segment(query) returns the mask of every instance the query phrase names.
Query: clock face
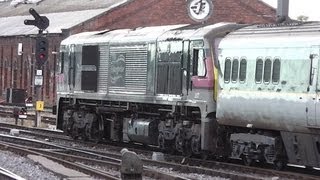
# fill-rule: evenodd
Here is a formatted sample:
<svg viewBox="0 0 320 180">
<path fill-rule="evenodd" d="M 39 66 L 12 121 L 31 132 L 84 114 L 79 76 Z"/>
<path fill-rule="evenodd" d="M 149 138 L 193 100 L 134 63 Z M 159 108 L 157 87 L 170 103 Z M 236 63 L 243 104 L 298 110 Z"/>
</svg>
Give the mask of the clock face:
<svg viewBox="0 0 320 180">
<path fill-rule="evenodd" d="M 201 22 L 202 21 L 204 21 L 208 19 L 212 13 L 213 6 L 212 1 L 213 0 L 189 0 L 188 3 L 188 11 L 189 15 L 193 20 Z"/>
</svg>

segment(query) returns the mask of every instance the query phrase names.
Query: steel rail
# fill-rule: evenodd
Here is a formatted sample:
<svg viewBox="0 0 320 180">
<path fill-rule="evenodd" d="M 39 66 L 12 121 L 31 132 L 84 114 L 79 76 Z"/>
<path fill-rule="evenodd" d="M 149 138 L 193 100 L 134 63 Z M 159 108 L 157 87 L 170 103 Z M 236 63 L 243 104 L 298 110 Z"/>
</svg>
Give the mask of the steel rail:
<svg viewBox="0 0 320 180">
<path fill-rule="evenodd" d="M 20 176 L 8 170 L 1 167 L 0 168 L 0 179 L 5 180 L 25 180 L 25 178 L 23 178 Z"/>
<path fill-rule="evenodd" d="M 168 159 L 174 163 L 162 162 L 157 162 L 147 159 L 143 159 L 145 165 L 156 166 L 170 167 L 180 172 L 192 172 L 205 174 L 213 176 L 221 176 L 229 178 L 241 178 L 241 176 L 246 179 L 251 179 L 249 178 L 257 179 L 257 175 L 264 178 L 273 177 L 289 178 L 298 179 L 319 179 L 319 176 L 312 175 L 300 173 L 284 171 L 278 171 L 264 168 L 250 167 L 232 163 L 226 163 L 222 162 L 212 161 L 190 158 L 186 158 L 179 156 L 166 155 L 166 159 Z M 90 151 L 97 154 L 97 153 L 105 155 L 109 157 L 112 157 L 120 159 L 120 154 L 116 154 L 107 152 L 100 152 L 88 150 L 84 150 L 87 152 Z M 110 149 L 110 145 L 107 146 L 88 142 L 84 142 L 88 145 L 99 146 Z M 42 134 L 41 136 L 48 138 L 55 139 L 60 138 L 50 135 Z M 63 140 L 74 142 L 75 140 L 69 138 L 65 139 L 65 136 Z M 240 173 L 233 174 L 232 171 L 237 171 Z M 32 132 L 26 132 L 26 134 L 32 135 Z M 117 147 L 119 152 L 123 147 Z M 243 172 L 248 173 L 243 176 Z M 142 149 L 134 151 L 138 152 Z M 184 166 L 180 164 L 183 162 Z M 221 172 L 225 169 L 226 171 Z M 37 136 L 36 134 L 33 135 Z"/>
<path fill-rule="evenodd" d="M 11 143 L 1 142 L 0 140 L 0 147 L 5 150 L 9 150 L 14 151 L 20 153 L 26 154 L 31 154 L 44 157 L 54 161 L 62 164 L 72 169 L 75 169 L 86 174 L 89 174 L 95 177 L 106 179 L 114 180 L 118 180 L 120 179 L 109 173 L 96 169 L 81 164 L 75 163 L 62 159 L 52 156 L 44 154 L 31 150 L 27 149 L 24 147 L 20 147 Z"/>
<path fill-rule="evenodd" d="M 31 153 L 35 155 L 40 155 L 47 158 L 56 161 L 58 158 L 60 163 L 62 158 L 63 159 L 62 163 L 65 164 L 67 163 L 65 162 L 69 162 L 68 166 L 74 166 L 74 164 L 78 165 L 76 169 L 83 171 L 85 173 L 89 173 L 94 175 L 97 176 L 97 175 L 87 170 L 91 169 L 95 171 L 98 171 L 98 176 L 104 176 L 106 177 L 102 177 L 105 178 L 111 179 L 107 177 L 104 175 L 106 174 L 100 174 L 104 172 L 103 171 L 94 169 L 88 166 L 82 164 L 78 164 L 79 161 L 86 163 L 86 164 L 97 165 L 103 166 L 105 168 L 116 167 L 119 171 L 121 164 L 121 160 L 112 158 L 109 159 L 104 156 L 97 154 L 98 158 L 102 158 L 105 160 L 94 159 L 81 156 L 77 155 L 71 155 L 67 153 L 60 152 L 60 151 L 56 149 L 43 149 L 28 147 L 24 146 L 1 141 L 0 142 L 0 146 L 4 146 L 7 150 L 8 148 L 21 151 L 21 150 L 25 150 L 29 153 Z M 145 167 L 144 166 L 143 174 L 144 176 L 153 177 L 158 179 L 179 180 L 188 180 L 189 178 L 180 177 L 176 175 L 171 175 L 152 169 Z M 55 152 L 55 151 L 59 151 L 59 152 Z M 89 154 L 93 154 L 91 153 L 89 152 Z"/>
</svg>

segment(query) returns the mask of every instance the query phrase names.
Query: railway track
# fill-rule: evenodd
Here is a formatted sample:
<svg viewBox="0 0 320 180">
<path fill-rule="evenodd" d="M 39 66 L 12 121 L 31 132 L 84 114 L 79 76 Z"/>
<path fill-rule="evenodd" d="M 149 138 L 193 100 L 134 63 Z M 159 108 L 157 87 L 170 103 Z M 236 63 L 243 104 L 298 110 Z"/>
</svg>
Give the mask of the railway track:
<svg viewBox="0 0 320 180">
<path fill-rule="evenodd" d="M 119 173 L 106 173 L 106 169 L 111 169 L 119 171 L 120 167 L 121 157 L 115 158 L 89 152 L 82 150 L 55 145 L 45 142 L 38 141 L 30 139 L 10 136 L 6 135 L 0 135 L 0 148 L 25 154 L 31 154 L 44 157 L 56 161 L 74 169 L 76 169 L 82 172 L 87 173 L 95 177 L 107 179 L 119 179 Z M 171 175 L 146 167 L 144 167 L 143 175 L 147 177 L 158 179 L 179 179 L 183 180 L 188 178 L 179 177 L 175 175 Z M 97 167 L 93 168 L 93 166 L 99 166 Z"/>
<path fill-rule="evenodd" d="M 10 171 L 9 171 L 6 169 L 0 167 L 0 179 L 5 180 L 25 180 L 25 179 L 21 177 L 16 174 L 15 174 Z"/>
<path fill-rule="evenodd" d="M 152 152 L 140 149 L 134 149 L 135 152 L 143 157 L 142 161 L 147 168 L 151 169 L 160 169 L 164 167 L 172 170 L 174 174 L 184 173 L 185 174 L 190 173 L 194 173 L 201 174 L 209 176 L 216 176 L 225 178 L 238 179 L 267 179 L 271 178 L 290 179 L 319 179 L 320 176 L 316 176 L 308 174 L 297 173 L 285 171 L 278 171 L 269 169 L 253 167 L 244 166 L 236 164 L 213 161 L 205 161 L 200 159 L 186 158 L 181 156 L 165 155 L 165 159 L 171 162 L 159 161 L 154 161 L 150 159 Z M 72 143 L 71 147 L 76 143 L 83 143 L 78 147 L 87 146 L 87 148 L 73 148 L 83 151 L 97 155 L 104 156 L 120 160 L 121 156 L 119 152 L 123 147 L 106 145 L 89 142 L 82 142 L 76 141 L 69 137 L 65 136 L 60 132 L 51 131 L 29 128 L 25 128 L 19 132 L 23 134 L 40 138 L 45 138 L 54 141 L 59 139 L 63 141 L 67 141 Z M 9 132 L 11 128 L 16 127 L 13 125 L 8 125 L 11 126 L 4 131 Z M 90 147 L 96 149 L 101 149 L 99 150 L 90 150 Z M 99 164 L 97 161 L 92 164 Z M 93 157 L 86 157 L 88 158 L 94 159 Z M 79 156 L 85 157 L 83 154 Z"/>
<path fill-rule="evenodd" d="M 45 111 L 41 112 L 41 121 L 48 124 L 55 125 L 56 123 L 56 118 L 51 113 L 50 109 L 46 109 Z M 14 118 L 13 115 L 13 110 L 14 106 L 4 106 L 0 105 L 0 117 L 7 117 Z M 35 109 L 33 108 L 28 108 L 27 115 L 27 119 L 25 120 L 32 120 L 34 121 L 36 117 L 35 116 Z"/>
</svg>

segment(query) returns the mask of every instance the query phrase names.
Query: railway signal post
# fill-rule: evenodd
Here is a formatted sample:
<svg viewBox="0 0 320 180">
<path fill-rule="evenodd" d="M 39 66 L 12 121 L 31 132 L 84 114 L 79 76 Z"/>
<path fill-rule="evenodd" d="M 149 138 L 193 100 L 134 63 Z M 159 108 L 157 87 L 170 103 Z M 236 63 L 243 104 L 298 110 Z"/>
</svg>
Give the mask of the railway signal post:
<svg viewBox="0 0 320 180">
<path fill-rule="evenodd" d="M 39 31 L 36 38 L 36 47 L 35 51 L 36 67 L 36 71 L 34 79 L 35 90 L 36 94 L 36 113 L 35 126 L 38 127 L 41 125 L 41 117 L 40 113 L 43 109 L 44 105 L 41 95 L 41 91 L 43 83 L 43 66 L 47 60 L 48 58 L 48 53 L 49 45 L 48 41 L 46 37 L 45 38 L 43 32 L 49 25 L 49 19 L 45 16 L 40 16 L 33 8 L 29 8 L 29 12 L 34 18 L 34 20 L 25 20 L 24 23 L 26 25 L 33 25 L 37 27 L 38 27 Z"/>
</svg>

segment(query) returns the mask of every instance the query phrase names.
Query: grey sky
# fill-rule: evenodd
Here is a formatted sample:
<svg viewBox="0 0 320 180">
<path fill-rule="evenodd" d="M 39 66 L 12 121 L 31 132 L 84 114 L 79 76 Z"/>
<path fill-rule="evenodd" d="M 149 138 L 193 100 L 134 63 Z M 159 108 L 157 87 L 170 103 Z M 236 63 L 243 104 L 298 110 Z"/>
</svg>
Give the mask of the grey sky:
<svg viewBox="0 0 320 180">
<path fill-rule="evenodd" d="M 320 0 L 289 0 L 289 15 L 292 19 L 296 19 L 299 15 L 304 15 L 309 17 L 309 19 L 307 20 L 318 21 L 320 20 L 319 6 L 320 8 Z M 274 7 L 278 6 L 277 5 L 277 1 L 279 0 L 261 0 L 269 4 Z"/>
</svg>

